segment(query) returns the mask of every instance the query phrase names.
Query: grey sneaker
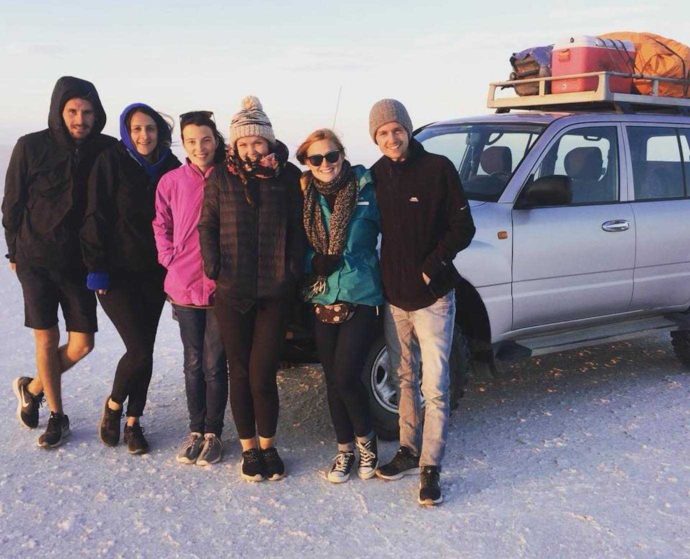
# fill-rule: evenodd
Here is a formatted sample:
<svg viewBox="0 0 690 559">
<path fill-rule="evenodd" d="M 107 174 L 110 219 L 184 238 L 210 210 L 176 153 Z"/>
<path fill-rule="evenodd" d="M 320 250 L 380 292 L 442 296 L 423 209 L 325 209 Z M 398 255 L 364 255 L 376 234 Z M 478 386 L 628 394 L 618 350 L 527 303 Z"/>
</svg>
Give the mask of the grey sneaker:
<svg viewBox="0 0 690 559">
<path fill-rule="evenodd" d="M 222 457 L 222 443 L 219 437 L 212 433 L 208 433 L 204 435 L 204 443 L 198 458 L 196 464 L 200 466 L 207 466 L 211 464 L 214 464 L 220 461 Z"/>
<path fill-rule="evenodd" d="M 410 449 L 405 446 L 401 446 L 394 457 L 389 463 L 379 467 L 376 471 L 376 475 L 380 478 L 387 480 L 398 480 L 407 475 L 419 474 L 419 457 L 414 455 Z"/>
<path fill-rule="evenodd" d="M 184 440 L 180 448 L 176 458 L 177 462 L 184 464 L 194 464 L 197 460 L 201 452 L 202 447 L 204 443 L 204 436 L 198 432 L 190 432 Z"/>
<path fill-rule="evenodd" d="M 28 385 L 34 380 L 29 377 L 18 377 L 14 379 L 12 386 L 18 401 L 17 410 L 16 414 L 21 424 L 31 429 L 37 428 L 39 420 L 39 408 L 43 401 L 43 393 L 35 396 L 29 392 Z"/>
<path fill-rule="evenodd" d="M 328 474 L 327 478 L 329 482 L 337 484 L 347 482 L 350 476 L 355 460 L 354 452 L 350 451 L 340 451 L 335 457 L 331 468 Z"/>
<path fill-rule="evenodd" d="M 356 446 L 359 453 L 358 477 L 365 480 L 370 479 L 375 476 L 378 465 L 377 444 L 376 436 L 375 436 L 364 443 L 356 442 Z"/>
</svg>

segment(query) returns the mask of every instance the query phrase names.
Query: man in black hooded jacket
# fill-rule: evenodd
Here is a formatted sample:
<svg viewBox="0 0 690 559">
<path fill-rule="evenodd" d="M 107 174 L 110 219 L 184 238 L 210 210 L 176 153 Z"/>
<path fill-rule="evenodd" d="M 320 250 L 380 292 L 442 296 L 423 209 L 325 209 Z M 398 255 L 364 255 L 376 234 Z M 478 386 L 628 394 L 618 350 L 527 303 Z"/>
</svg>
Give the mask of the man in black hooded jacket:
<svg viewBox="0 0 690 559">
<path fill-rule="evenodd" d="M 72 77 L 62 77 L 57 81 L 52 95 L 47 129 L 21 137 L 14 148 L 7 172 L 2 210 L 10 267 L 16 272 L 22 287 L 25 310 L 25 325 L 34 330 L 37 378 L 17 377 L 12 384 L 18 400 L 17 415 L 22 424 L 30 428 L 38 427 L 38 408 L 45 394 L 51 414 L 46 431 L 38 439 L 39 446 L 46 448 L 58 447 L 69 433 L 69 421 L 62 408 L 61 375 L 90 352 L 94 344 L 94 334 L 97 329 L 95 296 L 85 286 L 85 270 L 80 253 L 79 232 L 86 204 L 86 180 L 96 156 L 116 140 L 101 133 L 106 121 L 106 115 L 94 85 L 87 81 Z M 57 313 L 58 307 L 62 309 L 68 335 L 67 343 L 61 347 Z"/>
</svg>

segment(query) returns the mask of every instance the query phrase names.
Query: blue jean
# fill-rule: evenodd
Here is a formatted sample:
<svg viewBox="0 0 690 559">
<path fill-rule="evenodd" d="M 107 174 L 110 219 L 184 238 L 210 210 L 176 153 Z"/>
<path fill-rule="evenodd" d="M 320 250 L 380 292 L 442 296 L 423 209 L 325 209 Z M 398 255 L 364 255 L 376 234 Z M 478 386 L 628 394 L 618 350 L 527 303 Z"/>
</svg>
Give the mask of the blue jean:
<svg viewBox="0 0 690 559">
<path fill-rule="evenodd" d="M 445 452 L 450 405 L 449 400 L 449 355 L 451 351 L 456 308 L 455 295 L 452 291 L 428 307 L 413 311 L 406 311 L 387 303 L 384 312 L 384 331 L 390 359 L 391 370 L 397 373 L 399 386 L 399 412 L 400 444 L 409 448 L 416 455 L 420 456 L 420 466 L 440 466 Z M 421 409 L 421 393 L 425 399 L 424 417 L 422 422 Z M 420 393 L 420 355 L 423 368 Z"/>
<path fill-rule="evenodd" d="M 186 396 L 190 420 L 190 432 L 211 433 L 221 436 L 228 394 L 227 362 L 216 317 L 212 309 L 203 309 L 173 305 L 179 325 L 184 352 L 184 368 Z"/>
</svg>

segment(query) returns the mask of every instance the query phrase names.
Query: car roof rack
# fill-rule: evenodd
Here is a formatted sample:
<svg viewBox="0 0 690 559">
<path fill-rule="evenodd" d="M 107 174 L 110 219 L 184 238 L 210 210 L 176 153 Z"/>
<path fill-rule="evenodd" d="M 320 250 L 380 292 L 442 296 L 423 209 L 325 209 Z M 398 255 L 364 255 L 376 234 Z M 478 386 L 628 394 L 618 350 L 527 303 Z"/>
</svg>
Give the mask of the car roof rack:
<svg viewBox="0 0 690 559">
<path fill-rule="evenodd" d="M 626 74 L 618 72 L 592 72 L 570 75 L 533 78 L 490 83 L 486 107 L 496 109 L 496 113 L 504 113 L 514 109 L 538 110 L 547 112 L 612 111 L 622 113 L 655 112 L 690 115 L 690 98 L 658 96 L 659 83 L 676 83 L 686 87 L 686 91 L 690 91 L 690 80 L 684 80 L 659 76 L 651 76 L 639 74 Z M 619 76 L 651 81 L 652 95 L 612 92 L 610 88 L 610 77 Z M 579 92 L 557 93 L 550 93 L 550 82 L 556 80 L 597 77 L 597 89 Z M 538 83 L 538 93 L 533 95 L 497 96 L 497 92 L 507 89 L 516 90 L 516 86 Z"/>
</svg>

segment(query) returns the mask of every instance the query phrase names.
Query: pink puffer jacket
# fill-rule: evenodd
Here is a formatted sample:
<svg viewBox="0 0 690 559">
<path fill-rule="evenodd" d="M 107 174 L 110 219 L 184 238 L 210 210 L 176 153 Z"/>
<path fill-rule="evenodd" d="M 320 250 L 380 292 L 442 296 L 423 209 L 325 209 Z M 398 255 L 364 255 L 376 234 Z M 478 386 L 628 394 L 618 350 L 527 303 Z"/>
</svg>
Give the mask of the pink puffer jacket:
<svg viewBox="0 0 690 559">
<path fill-rule="evenodd" d="M 199 241 L 199 234 L 197 229 L 206 181 L 213 170 L 213 167 L 204 174 L 187 160 L 186 164 L 162 176 L 157 187 L 155 206 L 156 214 L 153 225 L 159 263 L 167 269 L 164 287 L 165 291 L 174 303 L 183 305 L 206 306 L 212 305 L 215 282 L 204 276 L 202 259 Z"/>
</svg>

